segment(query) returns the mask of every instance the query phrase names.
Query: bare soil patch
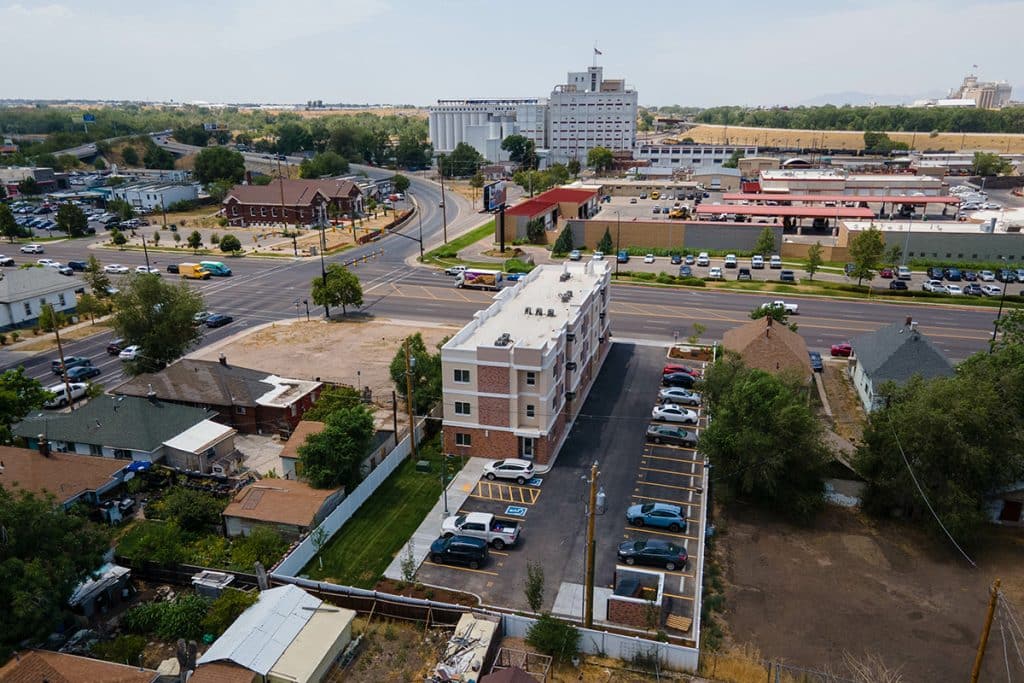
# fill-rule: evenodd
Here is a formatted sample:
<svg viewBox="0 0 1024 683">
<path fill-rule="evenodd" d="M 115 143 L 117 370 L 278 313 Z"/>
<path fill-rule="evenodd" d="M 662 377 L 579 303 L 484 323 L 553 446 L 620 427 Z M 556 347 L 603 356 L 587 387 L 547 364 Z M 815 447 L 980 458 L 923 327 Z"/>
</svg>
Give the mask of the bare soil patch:
<svg viewBox="0 0 1024 683">
<path fill-rule="evenodd" d="M 1024 541 L 1018 531 L 995 527 L 984 530 L 974 556 L 979 569 L 972 569 L 950 546 L 936 542 L 922 530 L 923 522 L 896 523 L 876 521 L 855 510 L 828 507 L 811 528 L 798 528 L 754 508 L 733 504 L 720 519 L 719 554 L 725 570 L 727 631 L 733 645 L 750 644 L 770 659 L 819 670 L 842 670 L 844 651 L 857 656 L 876 654 L 891 668 L 899 667 L 906 681 L 966 680 L 972 663 L 992 580 L 1001 576 L 1007 599 L 1019 606 L 1024 595 L 1024 575 L 1018 570 L 1024 560 Z M 993 678 L 1003 665 L 1002 654 L 990 648 L 982 678 Z"/>
<path fill-rule="evenodd" d="M 825 391 L 833 416 L 833 428 L 835 432 L 851 443 L 857 443 L 862 439 L 864 422 L 866 417 L 863 407 L 857 395 L 847 370 L 847 365 L 845 361 L 835 361 L 825 360 L 822 375 Z"/>
</svg>

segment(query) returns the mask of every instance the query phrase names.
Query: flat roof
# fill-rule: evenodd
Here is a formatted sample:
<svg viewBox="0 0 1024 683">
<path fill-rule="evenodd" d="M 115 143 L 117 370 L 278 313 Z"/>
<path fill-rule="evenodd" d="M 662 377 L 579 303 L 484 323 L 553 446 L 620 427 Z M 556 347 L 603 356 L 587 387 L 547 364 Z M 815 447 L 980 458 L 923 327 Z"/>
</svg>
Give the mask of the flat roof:
<svg viewBox="0 0 1024 683">
<path fill-rule="evenodd" d="M 723 193 L 723 201 L 762 201 L 766 200 L 810 203 L 835 202 L 847 202 L 851 201 L 876 203 L 891 202 L 909 204 L 960 204 L 961 198 L 954 196 L 913 196 L 899 195 L 865 196 L 838 194 L 825 194 L 817 195 L 774 193 L 768 195 L 761 193 Z"/>
<path fill-rule="evenodd" d="M 725 204 L 701 204 L 695 208 L 695 213 L 699 215 L 731 214 L 738 215 L 763 216 L 780 216 L 820 218 L 873 218 L 876 214 L 869 208 L 854 207 L 774 206 Z"/>
<path fill-rule="evenodd" d="M 211 420 L 205 420 L 187 429 L 163 444 L 166 446 L 190 453 L 202 453 L 235 432 L 234 428 L 217 423 Z"/>
<path fill-rule="evenodd" d="M 590 261 L 538 266 L 515 286 L 499 292 L 490 307 L 476 313 L 473 320 L 446 343 L 444 348 L 451 350 L 473 350 L 482 346 L 494 347 L 497 339 L 507 332 L 512 337 L 509 346 L 544 348 L 574 316 L 581 303 L 589 293 L 607 279 L 610 268 L 608 261 Z M 525 313 L 527 306 L 533 311 L 542 310 L 543 314 Z M 572 297 L 563 302 L 563 295 L 572 291 Z M 562 274 L 567 272 L 570 277 L 563 281 Z"/>
<path fill-rule="evenodd" d="M 985 222 L 974 222 L 950 220 L 929 222 L 917 221 L 842 221 L 848 230 L 856 231 L 867 230 L 873 227 L 883 232 L 898 232 L 959 234 L 987 234 L 983 228 L 986 224 Z M 996 234 L 1008 234 L 1020 237 L 1022 233 L 1008 233 L 997 225 Z"/>
</svg>

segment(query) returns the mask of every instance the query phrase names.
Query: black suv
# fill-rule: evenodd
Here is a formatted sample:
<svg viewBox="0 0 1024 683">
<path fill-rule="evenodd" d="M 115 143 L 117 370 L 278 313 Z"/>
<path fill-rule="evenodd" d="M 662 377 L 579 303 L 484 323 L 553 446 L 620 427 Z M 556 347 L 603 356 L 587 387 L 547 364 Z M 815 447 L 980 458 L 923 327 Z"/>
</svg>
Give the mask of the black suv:
<svg viewBox="0 0 1024 683">
<path fill-rule="evenodd" d="M 943 269 L 939 267 L 932 267 L 927 269 L 927 277 L 930 279 L 939 280 L 943 280 L 945 276 L 945 273 Z"/>
<path fill-rule="evenodd" d="M 483 540 L 466 536 L 456 535 L 445 538 L 441 537 L 432 543 L 430 551 L 431 561 L 436 564 L 448 563 L 465 565 L 472 569 L 477 569 L 486 562 L 488 555 L 487 543 Z"/>
<path fill-rule="evenodd" d="M 944 271 L 945 278 L 950 281 L 961 281 L 962 277 L 961 271 L 959 269 L 951 267 L 952 268 L 946 268 Z"/>
</svg>

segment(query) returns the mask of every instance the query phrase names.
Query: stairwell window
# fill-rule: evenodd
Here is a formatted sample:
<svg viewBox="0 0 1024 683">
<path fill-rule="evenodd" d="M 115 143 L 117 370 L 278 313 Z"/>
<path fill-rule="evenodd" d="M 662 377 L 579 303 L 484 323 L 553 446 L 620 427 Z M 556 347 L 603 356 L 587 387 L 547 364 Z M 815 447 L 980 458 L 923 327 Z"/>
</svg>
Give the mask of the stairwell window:
<svg viewBox="0 0 1024 683">
<path fill-rule="evenodd" d="M 457 383 L 470 383 L 470 371 L 465 369 L 454 369 L 454 381 Z"/>
<path fill-rule="evenodd" d="M 456 433 L 456 446 L 471 446 L 471 435 L 467 433 Z"/>
<path fill-rule="evenodd" d="M 463 415 L 467 416 L 471 414 L 471 407 L 469 402 L 461 402 L 457 401 L 454 403 L 455 413 L 457 415 Z"/>
</svg>

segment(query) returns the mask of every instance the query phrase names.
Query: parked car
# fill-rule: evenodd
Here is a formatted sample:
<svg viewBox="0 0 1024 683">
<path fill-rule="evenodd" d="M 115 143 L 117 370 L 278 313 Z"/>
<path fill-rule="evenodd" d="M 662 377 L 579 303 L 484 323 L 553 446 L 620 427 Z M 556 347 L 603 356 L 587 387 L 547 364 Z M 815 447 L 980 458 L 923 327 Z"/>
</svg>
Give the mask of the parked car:
<svg viewBox="0 0 1024 683">
<path fill-rule="evenodd" d="M 995 273 L 990 270 L 982 270 L 978 274 L 979 281 L 988 282 L 992 282 L 996 280 Z"/>
<path fill-rule="evenodd" d="M 655 258 L 654 254 L 650 253 L 649 253 L 645 255 L 643 262 L 646 264 L 651 264 L 655 263 Z"/>
<path fill-rule="evenodd" d="M 736 268 L 738 264 L 737 256 L 734 254 L 726 254 L 724 261 L 724 268 Z"/>
<path fill-rule="evenodd" d="M 573 249 L 568 256 L 569 260 L 574 261 L 580 261 L 582 257 L 581 251 L 577 249 Z"/>
<path fill-rule="evenodd" d="M 468 266 L 462 265 L 455 265 L 445 269 L 445 274 L 451 276 L 456 276 L 466 271 Z"/>
<path fill-rule="evenodd" d="M 140 265 L 135 268 L 135 272 L 141 274 L 151 274 L 159 276 L 162 274 L 159 269 L 155 267 L 150 266 Z"/>
<path fill-rule="evenodd" d="M 37 264 L 42 266 L 47 267 L 57 264 L 57 262 L 51 259 L 47 258 L 43 258 L 41 259 L 37 259 Z"/>
<path fill-rule="evenodd" d="M 684 408 L 676 404 L 668 403 L 664 403 L 659 405 L 654 406 L 652 410 L 652 420 L 688 424 L 697 424 L 698 420 L 698 415 L 695 411 Z"/>
<path fill-rule="evenodd" d="M 940 280 L 933 279 L 922 282 L 922 291 L 937 293 L 946 293 L 946 287 Z"/>
<path fill-rule="evenodd" d="M 928 279 L 935 280 L 942 280 L 945 274 L 944 269 L 937 267 L 929 267 L 926 272 Z"/>
<path fill-rule="evenodd" d="M 696 264 L 696 258 L 691 254 L 686 254 L 683 259 L 683 263 L 686 265 L 692 266 Z"/>
<path fill-rule="evenodd" d="M 771 255 L 769 259 L 769 265 L 771 269 L 782 269 L 782 264 L 781 257 L 778 255 Z"/>
<path fill-rule="evenodd" d="M 1013 270 L 1005 269 L 999 269 L 995 275 L 995 279 L 1001 282 L 1007 283 L 1011 283 L 1016 281 L 1016 275 Z"/>
<path fill-rule="evenodd" d="M 59 358 L 51 361 L 51 371 L 57 375 L 61 375 L 65 369 L 69 369 L 80 366 L 93 364 L 89 358 L 77 356 L 70 356 L 65 357 L 63 366 Z"/>
<path fill-rule="evenodd" d="M 912 272 L 909 267 L 904 266 L 900 266 L 897 270 L 897 278 L 900 280 L 910 280 L 912 277 Z"/>
<path fill-rule="evenodd" d="M 657 444 L 663 443 L 677 445 L 687 447 L 695 447 L 697 443 L 697 436 L 695 432 L 682 429 L 678 427 L 667 425 L 651 424 L 648 428 L 646 434 L 647 440 Z"/>
<path fill-rule="evenodd" d="M 489 480 L 493 480 L 497 478 L 515 480 L 518 484 L 522 485 L 534 477 L 534 467 L 531 461 L 523 459 L 512 458 L 495 461 L 490 461 L 485 464 L 483 472 L 484 476 Z"/>
<path fill-rule="evenodd" d="M 795 271 L 791 270 L 781 270 L 779 280 L 782 282 L 791 282 L 795 283 L 796 281 Z"/>
<path fill-rule="evenodd" d="M 16 266 L 15 262 L 13 258 L 2 255 L 0 255 L 0 266 L 7 267 Z"/>
<path fill-rule="evenodd" d="M 684 373 L 692 376 L 698 379 L 702 376 L 702 372 L 695 368 L 689 366 L 676 363 L 670 363 L 663 366 L 662 373 L 664 375 L 675 373 Z"/>
<path fill-rule="evenodd" d="M 823 372 L 823 360 L 821 354 L 818 352 L 813 351 L 809 351 L 809 358 L 812 369 L 815 372 Z"/>
<path fill-rule="evenodd" d="M 849 357 L 852 353 L 852 345 L 848 342 L 843 342 L 841 343 L 831 345 L 830 350 L 831 357 Z"/>
<path fill-rule="evenodd" d="M 592 255 L 591 260 L 595 261 L 599 261 L 604 260 L 605 254 L 600 251 L 595 251 Z"/>
<path fill-rule="evenodd" d="M 193 325 L 202 325 L 209 318 L 211 314 L 207 311 L 203 310 L 196 313 L 193 317 Z"/>
<path fill-rule="evenodd" d="M 879 276 L 884 279 L 890 279 L 894 277 L 894 272 L 891 268 L 887 267 L 883 267 L 879 272 Z"/>
<path fill-rule="evenodd" d="M 436 564 L 460 564 L 465 565 L 472 569 L 477 569 L 487 561 L 488 555 L 488 546 L 484 540 L 467 536 L 455 535 L 446 538 L 442 537 L 431 543 L 430 554 L 431 561 Z"/>
<path fill-rule="evenodd" d="M 679 387 L 689 389 L 693 388 L 694 384 L 696 383 L 697 379 L 691 375 L 684 373 L 672 373 L 670 374 L 663 375 L 662 381 L 662 385 L 668 387 Z"/>
<path fill-rule="evenodd" d="M 751 257 L 751 268 L 756 269 L 763 269 L 765 264 L 763 255 L 755 255 Z"/>
<path fill-rule="evenodd" d="M 664 403 L 671 403 L 679 405 L 689 405 L 696 406 L 701 404 L 701 394 L 690 390 L 678 387 L 670 387 L 659 390 L 658 400 Z"/>
<path fill-rule="evenodd" d="M 67 373 L 67 377 L 70 381 L 77 382 L 82 382 L 88 380 L 101 374 L 101 369 L 91 365 L 83 365 L 75 367 L 69 369 Z"/>
<path fill-rule="evenodd" d="M 693 273 L 691 267 L 687 265 L 681 265 L 679 269 L 679 277 L 685 277 L 683 278 L 693 277 Z"/>
<path fill-rule="evenodd" d="M 710 265 L 710 258 L 708 252 L 700 252 L 697 257 L 695 265 L 705 267 Z"/>
<path fill-rule="evenodd" d="M 958 296 L 963 294 L 963 290 L 959 285 L 953 284 L 949 284 L 944 286 L 947 294 L 954 295 Z"/>
<path fill-rule="evenodd" d="M 649 539 L 636 541 L 625 541 L 620 544 L 618 550 L 618 559 L 628 565 L 641 564 L 663 567 L 667 570 L 672 571 L 685 567 L 689 558 L 685 548 L 661 539 Z"/>
<path fill-rule="evenodd" d="M 889 290 L 908 290 L 908 286 L 906 282 L 902 280 L 892 280 L 889 284 Z"/>
<path fill-rule="evenodd" d="M 710 267 L 708 277 L 710 279 L 723 279 L 723 270 L 719 267 Z"/>
<path fill-rule="evenodd" d="M 483 540 L 497 550 L 501 550 L 508 546 L 516 545 L 521 529 L 518 522 L 510 520 L 500 520 L 490 513 L 470 512 L 449 516 L 443 520 L 441 533 L 443 537 L 462 536 Z"/>
<path fill-rule="evenodd" d="M 984 295 L 989 296 L 998 296 L 1002 294 L 1003 290 L 999 286 L 993 285 L 982 285 L 981 288 Z"/>
<path fill-rule="evenodd" d="M 141 349 L 139 345 L 129 345 L 119 352 L 118 357 L 123 361 L 129 361 L 136 360 L 140 353 Z"/>
<path fill-rule="evenodd" d="M 79 272 L 84 272 L 88 266 L 87 262 L 83 261 L 72 260 L 68 262 L 67 266 L 74 271 Z"/>
<path fill-rule="evenodd" d="M 126 340 L 122 338 L 116 338 L 109 343 L 106 347 L 106 351 L 109 355 L 118 356 L 124 349 L 126 345 Z"/>
<path fill-rule="evenodd" d="M 984 292 L 981 286 L 975 282 L 967 284 L 963 288 L 963 294 L 971 296 L 983 296 Z"/>
<path fill-rule="evenodd" d="M 665 503 L 656 502 L 633 505 L 626 509 L 626 517 L 629 524 L 642 527 L 647 526 L 658 528 L 666 528 L 673 532 L 685 532 L 687 528 L 687 521 L 681 506 Z"/>
<path fill-rule="evenodd" d="M 127 266 L 119 264 L 109 264 L 104 267 L 104 272 L 112 274 L 125 274 L 129 273 L 129 269 Z"/>
<path fill-rule="evenodd" d="M 962 272 L 963 280 L 969 282 L 975 282 L 978 280 L 978 276 L 976 272 L 970 270 L 966 270 Z"/>
<path fill-rule="evenodd" d="M 673 252 L 670 256 L 670 263 L 673 265 L 678 265 L 682 264 L 682 256 Z"/>
<path fill-rule="evenodd" d="M 953 282 L 957 282 L 961 281 L 962 277 L 961 271 L 957 268 L 946 268 L 943 272 L 945 279 Z"/>
<path fill-rule="evenodd" d="M 27 244 L 20 247 L 20 252 L 30 254 L 40 254 L 45 252 L 43 245 L 38 244 Z"/>
<path fill-rule="evenodd" d="M 166 270 L 168 273 L 179 274 L 179 266 L 176 264 L 167 264 Z"/>
<path fill-rule="evenodd" d="M 63 383 L 47 387 L 47 391 L 55 395 L 53 398 L 43 404 L 45 408 L 62 408 L 79 399 L 85 396 L 88 386 L 86 383 L 70 383 L 70 400 L 68 397 L 67 386 Z"/>
<path fill-rule="evenodd" d="M 233 322 L 233 317 L 226 314 L 211 314 L 205 321 L 205 325 L 209 328 L 217 328 Z"/>
<path fill-rule="evenodd" d="M 752 280 L 752 276 L 751 269 L 746 267 L 738 268 L 737 277 L 737 281 L 742 280 Z"/>
</svg>

